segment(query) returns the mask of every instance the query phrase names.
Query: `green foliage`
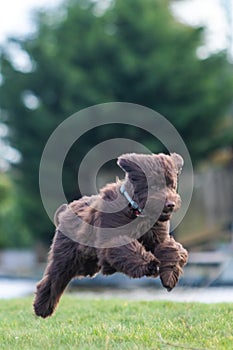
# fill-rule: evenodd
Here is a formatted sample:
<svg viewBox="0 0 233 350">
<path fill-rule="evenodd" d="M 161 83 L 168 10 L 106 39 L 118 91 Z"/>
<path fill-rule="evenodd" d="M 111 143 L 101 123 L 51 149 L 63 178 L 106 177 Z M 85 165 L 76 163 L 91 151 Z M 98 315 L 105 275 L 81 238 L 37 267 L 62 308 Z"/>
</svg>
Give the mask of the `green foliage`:
<svg viewBox="0 0 233 350">
<path fill-rule="evenodd" d="M 50 134 L 65 118 L 83 108 L 94 104 L 112 101 L 132 102 L 150 107 L 167 117 L 179 131 L 188 147 L 194 162 L 207 156 L 213 149 L 232 144 L 231 122 L 226 125 L 224 117 L 233 98 L 233 84 L 232 65 L 227 62 L 225 53 L 214 54 L 203 60 L 198 58 L 196 52 L 198 47 L 203 44 L 203 28 L 193 28 L 178 22 L 172 15 L 169 9 L 170 1 L 154 0 L 115 0 L 104 11 L 100 3 L 89 0 L 69 0 L 55 11 L 39 13 L 35 16 L 36 30 L 34 34 L 22 40 L 13 40 L 29 57 L 28 69 L 24 71 L 18 69 L 9 53 L 11 42 L 2 48 L 1 62 L 3 82 L 0 88 L 0 106 L 5 116 L 5 121 L 11 129 L 10 144 L 22 153 L 22 161 L 18 166 L 21 176 L 18 182 L 22 194 L 19 199 L 20 205 L 24 213 L 24 218 L 32 235 L 48 241 L 51 237 L 52 227 L 41 205 L 38 184 L 38 169 L 43 148 Z M 79 193 L 75 190 L 77 157 L 79 161 L 89 148 L 107 138 L 129 136 L 145 144 L 153 151 L 158 151 L 158 146 L 154 139 L 136 128 L 119 129 L 112 127 L 105 132 L 100 127 L 90 135 L 86 135 L 71 154 L 64 168 L 64 177 L 69 198 L 77 197 Z M 28 103 L 28 97 L 36 99 L 38 106 Z"/>
<path fill-rule="evenodd" d="M 22 211 L 20 207 L 20 203 L 18 200 L 19 195 L 19 191 L 8 176 L 0 173 L 0 248 L 11 247 L 21 247 L 30 246 L 32 243 L 32 238 L 29 232 L 23 223 L 22 215 Z"/>
<path fill-rule="evenodd" d="M 3 208 L 7 203 L 9 198 L 9 194 L 11 187 L 10 181 L 9 181 L 8 177 L 4 174 L 0 172 L 0 207 Z"/>
<path fill-rule="evenodd" d="M 116 299 L 106 300 L 82 300 L 75 297 L 67 296 L 62 300 L 59 310 L 53 317 L 45 320 L 35 318 L 32 314 L 31 305 L 32 299 L 19 299 L 7 301 L 0 301 L 0 323 L 1 350 L 18 349 L 32 350 L 46 348 L 60 350 L 68 349 L 83 350 L 97 350 L 101 349 L 116 350 L 173 349 L 208 349 L 231 350 L 233 338 L 231 325 L 233 316 L 231 304 L 212 304 L 157 302 L 139 302 Z"/>
</svg>

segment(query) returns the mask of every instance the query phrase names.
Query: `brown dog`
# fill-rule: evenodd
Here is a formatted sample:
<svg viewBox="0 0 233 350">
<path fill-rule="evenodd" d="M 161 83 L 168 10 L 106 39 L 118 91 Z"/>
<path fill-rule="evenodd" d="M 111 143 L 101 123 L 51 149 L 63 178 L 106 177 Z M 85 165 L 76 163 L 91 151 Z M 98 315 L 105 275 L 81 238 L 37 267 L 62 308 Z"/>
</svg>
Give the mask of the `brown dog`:
<svg viewBox="0 0 233 350">
<path fill-rule="evenodd" d="M 38 283 L 34 305 L 35 312 L 38 316 L 46 317 L 52 314 L 65 288 L 72 278 L 83 276 L 93 276 L 99 272 L 108 275 L 119 271 L 135 279 L 144 276 L 160 277 L 163 285 L 167 290 L 171 290 L 176 284 L 188 257 L 187 251 L 169 235 L 169 224 L 172 213 L 180 207 L 180 197 L 177 192 L 177 179 L 183 165 L 183 158 L 176 153 L 170 155 L 160 154 L 156 155 L 128 154 L 123 155 L 118 158 L 118 165 L 124 170 L 126 175 L 124 180 L 108 185 L 101 190 L 99 194 L 74 201 L 68 205 L 64 204 L 56 211 L 54 220 L 56 227 L 56 231 L 49 255 L 48 263 L 42 280 Z"/>
</svg>

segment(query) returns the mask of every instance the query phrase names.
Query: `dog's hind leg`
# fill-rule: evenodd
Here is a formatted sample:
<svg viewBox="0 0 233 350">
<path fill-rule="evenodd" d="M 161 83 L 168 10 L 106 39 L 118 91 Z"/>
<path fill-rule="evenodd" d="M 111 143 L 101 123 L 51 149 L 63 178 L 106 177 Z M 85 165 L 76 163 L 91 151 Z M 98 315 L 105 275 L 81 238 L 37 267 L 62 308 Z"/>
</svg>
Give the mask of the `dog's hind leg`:
<svg viewBox="0 0 233 350">
<path fill-rule="evenodd" d="M 145 250 L 145 248 L 136 240 L 131 240 L 127 237 L 120 237 L 120 241 L 127 244 L 117 246 L 117 241 L 113 241 L 112 247 L 101 249 L 99 253 L 99 260 L 102 268 L 101 272 L 105 274 L 105 264 L 106 264 L 113 269 L 117 272 L 121 272 L 133 278 L 139 278 L 145 276 L 149 276 L 158 277 L 158 272 L 159 260 L 150 252 Z"/>
<path fill-rule="evenodd" d="M 59 300 L 66 287 L 72 278 L 76 275 L 78 268 L 79 263 L 77 257 L 77 244 L 68 238 L 58 231 L 55 236 L 50 252 L 47 266 L 45 271 L 44 276 L 41 281 L 37 284 L 36 297 L 35 295 L 34 305 L 33 303 L 35 314 L 44 318 L 48 316 L 52 315 Z"/>
</svg>

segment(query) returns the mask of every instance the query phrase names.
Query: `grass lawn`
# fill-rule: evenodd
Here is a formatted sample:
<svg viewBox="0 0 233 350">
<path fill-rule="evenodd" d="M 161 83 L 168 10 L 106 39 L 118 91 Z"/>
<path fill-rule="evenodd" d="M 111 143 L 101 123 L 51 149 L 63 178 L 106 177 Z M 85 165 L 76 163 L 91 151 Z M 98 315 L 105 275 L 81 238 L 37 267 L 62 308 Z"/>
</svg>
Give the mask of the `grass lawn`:
<svg viewBox="0 0 233 350">
<path fill-rule="evenodd" d="M 95 349 L 144 350 L 151 349 L 155 350 L 164 349 L 215 349 L 219 350 L 224 349 L 233 350 L 233 333 L 232 329 L 233 311 L 233 303 L 217 304 L 180 303 L 154 301 L 142 302 L 116 299 L 106 300 L 82 300 L 75 296 L 65 294 L 56 313 L 53 317 L 43 320 L 34 316 L 32 310 L 32 298 L 25 298 L 0 301 L 0 350 L 6 350 L 30 350 L 37 349 L 41 350 L 60 349 L 90 350 Z"/>
</svg>

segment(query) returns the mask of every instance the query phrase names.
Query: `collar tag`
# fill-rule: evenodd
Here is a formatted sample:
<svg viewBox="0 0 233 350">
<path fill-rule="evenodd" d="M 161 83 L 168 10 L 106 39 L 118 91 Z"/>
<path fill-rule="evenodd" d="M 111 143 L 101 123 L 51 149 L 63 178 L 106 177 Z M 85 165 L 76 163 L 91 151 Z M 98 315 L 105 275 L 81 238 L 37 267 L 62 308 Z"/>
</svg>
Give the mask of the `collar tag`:
<svg viewBox="0 0 233 350">
<path fill-rule="evenodd" d="M 137 216 L 140 216 L 142 212 L 142 210 L 136 202 L 132 199 L 128 193 L 125 188 L 125 186 L 123 183 L 120 188 L 120 192 L 128 201 L 131 206 L 135 212 L 136 217 Z"/>
</svg>

